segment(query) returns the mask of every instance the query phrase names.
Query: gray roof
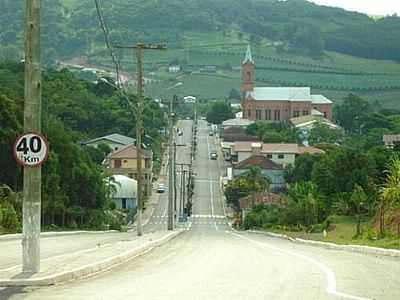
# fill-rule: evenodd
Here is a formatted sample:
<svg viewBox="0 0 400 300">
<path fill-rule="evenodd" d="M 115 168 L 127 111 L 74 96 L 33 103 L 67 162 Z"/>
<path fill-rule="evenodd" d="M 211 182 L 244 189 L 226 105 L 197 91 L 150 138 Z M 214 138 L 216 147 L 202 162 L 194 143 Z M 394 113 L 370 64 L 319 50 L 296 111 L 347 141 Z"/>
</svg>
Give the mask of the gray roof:
<svg viewBox="0 0 400 300">
<path fill-rule="evenodd" d="M 115 187 L 115 191 L 112 191 L 112 198 L 126 198 L 130 199 L 132 198 L 136 198 L 137 194 L 137 181 L 126 176 L 122 175 L 114 175 L 106 182 L 110 185 L 112 185 Z"/>
<path fill-rule="evenodd" d="M 222 121 L 222 125 L 223 127 L 236 126 L 246 126 L 250 125 L 254 123 L 254 121 L 246 119 L 238 118 L 234 118 L 236 119 L 230 119 L 223 122 Z"/>
<path fill-rule="evenodd" d="M 106 140 L 123 145 L 126 145 L 133 144 L 135 141 L 136 140 L 130 137 L 119 134 L 111 134 L 109 135 L 97 138 L 85 142 L 82 144 L 89 144 L 98 143 L 99 141 Z"/>
<path fill-rule="evenodd" d="M 243 64 L 244 64 L 248 62 L 252 63 L 253 64 L 254 64 L 254 60 L 252 58 L 251 50 L 250 45 L 248 45 L 244 61 L 243 60 Z"/>
<path fill-rule="evenodd" d="M 332 104 L 332 101 L 325 97 L 326 96 L 320 95 L 311 95 L 313 105 L 314 104 Z"/>
<path fill-rule="evenodd" d="M 332 101 L 322 95 L 311 95 L 311 87 L 257 87 L 251 92 L 247 92 L 246 97 L 250 97 L 257 101 L 309 101 L 315 104 L 332 104 Z"/>
<path fill-rule="evenodd" d="M 268 101 L 311 101 L 311 91 L 309 87 L 257 87 L 251 92 L 246 93 L 248 98 L 249 96 L 255 100 Z"/>
</svg>

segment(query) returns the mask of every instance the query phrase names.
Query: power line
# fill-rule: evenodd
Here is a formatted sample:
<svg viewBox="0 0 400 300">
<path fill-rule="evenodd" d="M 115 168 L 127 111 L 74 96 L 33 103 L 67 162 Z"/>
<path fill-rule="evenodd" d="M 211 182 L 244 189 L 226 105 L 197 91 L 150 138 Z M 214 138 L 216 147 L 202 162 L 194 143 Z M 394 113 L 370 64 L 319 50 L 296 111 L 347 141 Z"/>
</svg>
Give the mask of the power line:
<svg viewBox="0 0 400 300">
<path fill-rule="evenodd" d="M 120 78 L 120 69 L 121 71 L 120 61 L 115 53 L 113 45 L 111 41 L 109 30 L 103 14 L 103 11 L 101 5 L 100 0 L 94 0 L 95 2 L 96 10 L 99 22 L 101 27 L 104 34 L 105 42 L 106 46 L 109 50 L 112 61 L 115 67 L 116 74 L 117 90 L 121 95 L 127 102 L 128 106 L 132 109 L 133 113 L 135 113 L 135 108 L 128 96 L 124 86 L 123 82 Z"/>
<path fill-rule="evenodd" d="M 115 53 L 112 44 L 109 31 L 106 23 L 104 17 L 102 8 L 100 2 L 100 0 L 94 0 L 95 2 L 96 10 L 100 25 L 104 34 L 105 42 L 106 46 L 109 50 L 112 61 L 115 67 L 116 73 L 117 85 L 123 87 L 123 83 L 120 79 L 120 71 L 121 69 L 119 61 L 116 54 Z"/>
</svg>

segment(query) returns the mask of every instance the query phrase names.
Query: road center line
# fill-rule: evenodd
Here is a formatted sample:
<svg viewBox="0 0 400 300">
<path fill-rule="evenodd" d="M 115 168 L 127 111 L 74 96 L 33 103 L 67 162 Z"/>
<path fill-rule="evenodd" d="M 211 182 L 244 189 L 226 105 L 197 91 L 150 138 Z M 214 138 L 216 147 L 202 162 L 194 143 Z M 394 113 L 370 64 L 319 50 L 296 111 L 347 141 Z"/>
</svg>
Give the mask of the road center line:
<svg viewBox="0 0 400 300">
<path fill-rule="evenodd" d="M 304 255 L 300 254 L 277 247 L 273 246 L 257 241 L 234 232 L 228 232 L 240 238 L 248 241 L 259 246 L 270 249 L 275 250 L 280 253 L 284 253 L 291 256 L 301 259 L 310 263 L 317 267 L 325 274 L 327 281 L 327 285 L 326 289 L 327 293 L 331 294 L 338 297 L 355 300 L 371 300 L 373 299 L 356 296 L 349 294 L 344 293 L 337 291 L 336 277 L 334 272 L 328 267 L 322 263 L 318 261 Z"/>
</svg>

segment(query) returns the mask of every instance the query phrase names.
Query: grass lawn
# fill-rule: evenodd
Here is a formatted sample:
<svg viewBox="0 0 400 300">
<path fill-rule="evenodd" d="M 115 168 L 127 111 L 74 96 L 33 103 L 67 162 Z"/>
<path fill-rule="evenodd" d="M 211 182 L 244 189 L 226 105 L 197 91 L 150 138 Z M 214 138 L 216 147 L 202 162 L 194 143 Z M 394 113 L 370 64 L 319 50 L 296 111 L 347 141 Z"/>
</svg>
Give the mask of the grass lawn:
<svg viewBox="0 0 400 300">
<path fill-rule="evenodd" d="M 342 216 L 332 216 L 332 225 L 333 229 L 328 232 L 326 239 L 323 235 L 323 233 L 317 233 L 295 232 L 279 230 L 267 230 L 279 233 L 283 233 L 291 237 L 328 242 L 332 242 L 338 244 L 345 244 L 362 245 L 385 248 L 396 249 L 400 249 L 400 238 L 396 237 L 387 237 L 383 239 L 376 239 L 376 234 L 375 230 L 369 229 L 371 226 L 371 220 L 363 220 L 361 227 L 363 232 L 361 238 L 354 238 L 356 227 L 356 220 L 354 217 Z"/>
</svg>

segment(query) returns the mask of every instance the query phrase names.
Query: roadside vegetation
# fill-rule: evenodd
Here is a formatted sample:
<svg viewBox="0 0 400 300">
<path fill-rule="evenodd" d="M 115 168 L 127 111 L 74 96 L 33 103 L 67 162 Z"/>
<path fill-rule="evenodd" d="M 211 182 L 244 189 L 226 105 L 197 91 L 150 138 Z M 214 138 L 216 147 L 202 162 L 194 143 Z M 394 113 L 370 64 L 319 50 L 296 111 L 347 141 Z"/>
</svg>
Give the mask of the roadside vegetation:
<svg viewBox="0 0 400 300">
<path fill-rule="evenodd" d="M 50 154 L 48 160 L 43 167 L 42 204 L 42 224 L 45 229 L 81 228 L 102 229 L 108 228 L 119 229 L 124 222 L 124 216 L 115 211 L 111 203 L 105 181 L 107 176 L 100 164 L 108 152 L 103 146 L 98 149 L 80 146 L 82 141 L 114 133 L 134 136 L 135 117 L 125 98 L 121 97 L 116 90 L 103 82 L 94 83 L 77 79 L 72 73 L 66 70 L 58 71 L 46 70 L 43 75 L 43 97 L 42 128 L 50 143 Z M 22 186 L 22 168 L 17 165 L 12 155 L 12 146 L 16 138 L 22 132 L 23 116 L 23 64 L 13 63 L 0 63 L 0 70 L 0 228 L 0 232 L 16 232 L 21 230 Z M 151 146 L 155 154 L 155 166 L 160 159 L 162 138 L 159 129 L 165 126 L 163 112 L 157 103 L 148 99 L 145 108 L 145 120 L 146 136 L 151 136 L 144 141 Z M 133 95 L 131 101 L 136 102 Z"/>
</svg>

